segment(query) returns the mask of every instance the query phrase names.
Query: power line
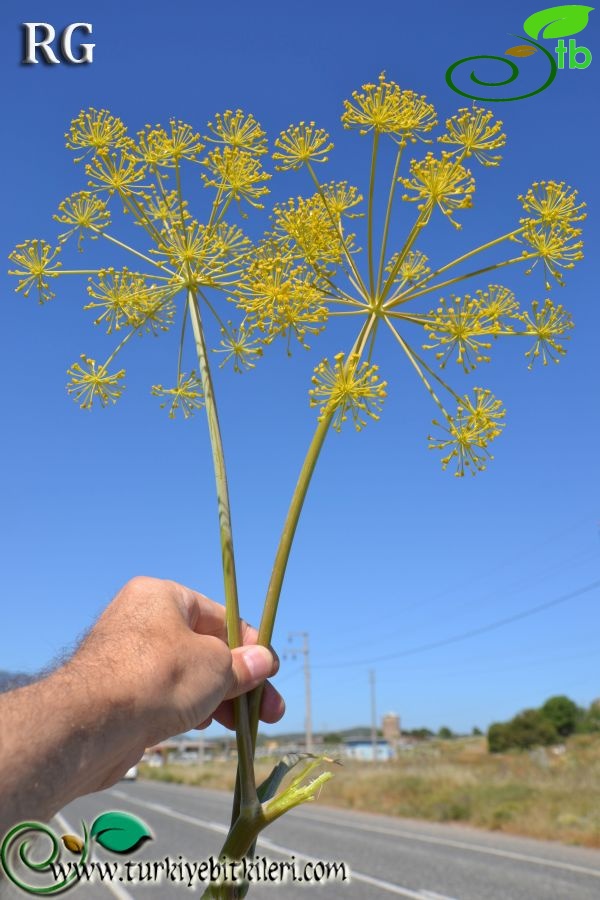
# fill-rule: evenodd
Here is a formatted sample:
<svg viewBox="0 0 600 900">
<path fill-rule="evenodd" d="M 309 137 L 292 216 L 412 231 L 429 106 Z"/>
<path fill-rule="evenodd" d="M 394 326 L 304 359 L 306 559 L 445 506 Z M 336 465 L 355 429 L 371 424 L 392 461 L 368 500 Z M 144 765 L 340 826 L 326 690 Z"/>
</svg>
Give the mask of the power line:
<svg viewBox="0 0 600 900">
<path fill-rule="evenodd" d="M 343 668 L 376 663 L 429 651 L 487 633 L 496 629 L 536 614 L 582 595 L 600 586 L 600 578 L 571 592 L 554 599 L 535 606 L 513 615 L 450 637 L 404 650 L 372 658 L 350 661 L 341 663 L 319 664 L 312 666 L 319 669 L 332 668 Z"/>
</svg>

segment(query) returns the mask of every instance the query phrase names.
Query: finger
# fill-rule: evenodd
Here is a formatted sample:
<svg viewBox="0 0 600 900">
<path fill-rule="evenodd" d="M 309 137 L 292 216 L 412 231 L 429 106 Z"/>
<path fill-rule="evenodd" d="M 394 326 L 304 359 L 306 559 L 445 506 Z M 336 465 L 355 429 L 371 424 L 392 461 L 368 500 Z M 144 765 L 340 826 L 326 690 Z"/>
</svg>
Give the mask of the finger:
<svg viewBox="0 0 600 900">
<path fill-rule="evenodd" d="M 176 583 L 184 612 L 191 628 L 197 633 L 215 636 L 227 641 L 226 611 L 224 606 L 195 591 Z M 258 634 L 257 630 L 248 624 L 245 620 L 240 619 L 240 628 L 243 644 L 253 644 L 257 642 Z"/>
<path fill-rule="evenodd" d="M 257 644 L 235 648 L 232 653 L 231 685 L 224 699 L 230 699 L 252 690 L 276 672 L 278 663 L 269 649 Z"/>
<path fill-rule="evenodd" d="M 272 724 L 280 720 L 284 714 L 285 710 L 285 702 L 279 692 L 275 689 L 271 683 L 266 681 L 261 701 L 260 716 L 261 720 L 267 723 Z M 222 702 L 213 714 L 213 718 L 225 727 L 234 730 L 235 728 L 235 720 L 233 703 L 232 699 Z"/>
</svg>

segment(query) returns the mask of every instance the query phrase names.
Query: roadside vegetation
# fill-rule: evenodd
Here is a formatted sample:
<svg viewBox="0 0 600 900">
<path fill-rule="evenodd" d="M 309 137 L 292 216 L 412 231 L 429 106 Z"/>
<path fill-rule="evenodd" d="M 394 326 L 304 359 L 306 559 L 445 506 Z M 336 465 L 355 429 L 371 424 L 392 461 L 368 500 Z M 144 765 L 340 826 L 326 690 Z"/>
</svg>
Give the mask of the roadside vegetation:
<svg viewBox="0 0 600 900">
<path fill-rule="evenodd" d="M 397 759 L 384 763 L 344 761 L 319 797 L 318 802 L 345 808 L 440 822 L 457 822 L 483 828 L 600 848 L 600 733 L 572 734 L 557 745 L 489 753 L 486 737 L 431 739 L 400 751 Z M 169 765 L 155 769 L 143 764 L 139 773 L 144 777 L 212 788 L 231 789 L 235 779 L 235 762 L 213 762 L 196 765 Z M 257 764 L 259 778 L 267 777 L 274 760 L 260 760 Z"/>
</svg>

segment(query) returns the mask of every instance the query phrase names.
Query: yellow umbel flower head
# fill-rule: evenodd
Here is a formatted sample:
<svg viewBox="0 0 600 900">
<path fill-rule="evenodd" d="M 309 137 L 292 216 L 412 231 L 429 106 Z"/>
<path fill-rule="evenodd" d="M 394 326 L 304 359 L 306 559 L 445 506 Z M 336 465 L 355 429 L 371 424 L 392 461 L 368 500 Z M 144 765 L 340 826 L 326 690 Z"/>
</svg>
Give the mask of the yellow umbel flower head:
<svg viewBox="0 0 600 900">
<path fill-rule="evenodd" d="M 489 285 L 487 291 L 476 290 L 476 294 L 479 299 L 481 313 L 493 323 L 498 326 L 502 318 L 508 318 L 515 317 L 519 309 L 519 305 L 513 292 L 504 286 L 498 285 Z M 504 328 L 510 327 L 503 322 Z"/>
<path fill-rule="evenodd" d="M 410 193 L 403 195 L 403 200 L 420 202 L 418 209 L 424 213 L 424 217 L 427 221 L 436 204 L 457 230 L 462 226 L 452 218 L 452 213 L 456 210 L 472 207 L 471 196 L 475 189 L 475 183 L 469 170 L 451 159 L 451 153 L 443 152 L 439 160 L 430 151 L 422 161 L 412 160 L 411 165 L 412 178 L 400 177 L 399 181 Z"/>
<path fill-rule="evenodd" d="M 573 223 L 583 221 L 586 217 L 586 213 L 581 211 L 586 207 L 585 203 L 577 204 L 577 191 L 568 186 L 564 182 L 546 181 L 533 183 L 525 195 L 519 195 L 523 208 L 530 215 L 520 220 L 522 224 L 529 222 L 547 227 L 572 228 Z"/>
<path fill-rule="evenodd" d="M 397 272 L 394 283 L 401 287 L 406 284 L 413 284 L 426 277 L 430 270 L 428 264 L 428 257 L 419 251 L 410 250 L 405 256 Z M 385 267 L 385 273 L 391 274 L 396 268 L 397 262 L 400 256 L 399 252 L 395 252 Z"/>
<path fill-rule="evenodd" d="M 114 404 L 122 394 L 124 387 L 121 380 L 125 377 L 125 368 L 111 374 L 107 371 L 107 364 L 97 365 L 96 361 L 82 354 L 80 363 L 75 361 L 67 373 L 71 378 L 67 386 L 68 393 L 74 395 L 73 399 L 78 402 L 81 409 L 90 409 L 97 399 L 104 408 L 110 402 Z"/>
<path fill-rule="evenodd" d="M 484 110 L 473 104 L 472 108 L 461 108 L 457 114 L 446 121 L 447 133 L 438 137 L 438 141 L 458 147 L 451 153 L 466 157 L 474 156 L 483 165 L 489 167 L 498 166 L 503 156 L 492 154 L 492 151 L 504 147 L 506 140 L 506 135 L 501 132 L 503 124 L 500 120 L 493 121 L 493 112 L 489 110 Z"/>
<path fill-rule="evenodd" d="M 344 249 L 333 213 L 325 204 L 320 195 L 316 194 L 309 198 L 290 199 L 285 203 L 275 204 L 273 208 L 274 231 L 275 237 L 287 244 L 295 257 L 304 259 L 313 266 L 337 264 L 342 260 Z M 354 235 L 345 235 L 346 248 L 352 247 Z"/>
<path fill-rule="evenodd" d="M 474 388 L 475 399 L 471 400 L 468 395 L 464 396 L 457 407 L 456 417 L 448 417 L 447 424 L 443 425 L 434 419 L 433 424 L 445 431 L 445 436 L 438 437 L 429 435 L 430 448 L 449 452 L 440 460 L 444 471 L 454 459 L 456 463 L 455 477 L 463 477 L 467 469 L 473 476 L 478 471 L 485 471 L 487 459 L 494 459 L 487 449 L 490 442 L 500 434 L 504 426 L 505 411 L 500 401 L 493 397 L 490 391 L 479 388 Z"/>
<path fill-rule="evenodd" d="M 95 197 L 89 191 L 82 191 L 72 195 L 64 200 L 59 206 L 59 212 L 52 217 L 57 221 L 72 227 L 58 236 L 59 243 L 63 243 L 73 234 L 78 234 L 78 250 L 82 250 L 81 244 L 87 231 L 91 232 L 90 236 L 93 240 L 110 224 L 110 214 L 105 202 Z"/>
<path fill-rule="evenodd" d="M 446 366 L 448 360 L 456 351 L 456 362 L 462 366 L 465 372 L 475 369 L 477 363 L 490 361 L 490 357 L 485 353 L 491 349 L 489 337 L 492 332 L 489 319 L 482 307 L 481 299 L 466 295 L 462 298 L 453 295 L 450 301 L 440 298 L 440 306 L 434 311 L 430 312 L 430 321 L 425 326 L 432 343 L 423 345 L 425 349 L 444 348 L 435 353 L 442 369 Z"/>
<path fill-rule="evenodd" d="M 357 356 L 351 355 L 346 361 L 344 353 L 338 353 L 334 358 L 333 367 L 326 358 L 316 367 L 312 378 L 313 388 L 309 391 L 310 405 L 320 407 L 319 422 L 333 414 L 332 425 L 339 432 L 349 413 L 358 432 L 366 425 L 366 416 L 378 421 L 383 401 L 386 396 L 387 382 L 379 380 L 377 373 L 378 367 L 365 362 L 359 363 Z"/>
<path fill-rule="evenodd" d="M 352 100 L 344 100 L 344 112 L 341 118 L 345 128 L 358 128 L 361 135 L 372 131 L 390 134 L 403 146 L 410 140 L 414 143 L 437 124 L 437 116 L 434 108 L 425 98 L 412 91 L 402 91 L 396 82 L 386 80 L 385 73 L 381 73 L 377 84 L 368 83 L 362 86 L 362 92 L 356 91 L 352 93 Z"/>
<path fill-rule="evenodd" d="M 293 334 L 304 347 L 306 333 L 315 334 L 322 330 L 329 314 L 323 302 L 324 290 L 318 276 L 304 266 L 295 264 L 290 257 L 265 254 L 250 265 L 243 287 L 237 295 L 238 306 L 247 314 L 255 327 L 265 334 L 265 340 L 269 341 L 280 335 L 288 338 L 288 353 L 290 348 L 290 339 Z"/>
<path fill-rule="evenodd" d="M 33 239 L 18 245 L 8 256 L 19 268 L 9 270 L 9 274 L 20 278 L 16 290 L 23 293 L 27 298 L 32 288 L 36 287 L 40 305 L 56 296 L 50 289 L 48 279 L 55 277 L 60 273 L 61 262 L 54 262 L 60 251 L 60 247 L 53 248 L 45 240 Z"/>
<path fill-rule="evenodd" d="M 91 108 L 86 111 L 82 110 L 77 118 L 72 121 L 69 132 L 65 134 L 68 148 L 74 150 L 84 150 L 83 154 L 76 158 L 76 162 L 81 161 L 88 153 L 99 154 L 105 153 L 112 148 L 125 148 L 129 142 L 125 125 L 119 118 L 113 116 L 105 109 L 98 110 Z"/>
<path fill-rule="evenodd" d="M 188 377 L 183 373 L 179 373 L 177 387 L 165 389 L 162 385 L 153 385 L 152 390 L 152 395 L 166 398 L 164 402 L 159 405 L 165 409 L 170 399 L 169 418 L 175 418 L 177 410 L 180 408 L 186 420 L 198 410 L 204 406 L 204 395 L 201 381 L 193 370 Z"/>
<path fill-rule="evenodd" d="M 524 250 L 522 255 L 526 258 L 535 257 L 535 261 L 525 274 L 531 274 L 537 264 L 541 260 L 543 264 L 545 276 L 545 287 L 549 290 L 551 285 L 548 279 L 551 275 L 561 286 L 565 283 L 560 269 L 572 269 L 576 261 L 583 258 L 582 248 L 584 242 L 576 239 L 580 236 L 580 230 L 569 227 L 550 227 L 539 225 L 534 222 L 527 222 L 524 227 L 523 235 L 524 239 L 530 246 L 530 250 Z"/>
<path fill-rule="evenodd" d="M 262 356 L 263 350 L 261 341 L 252 338 L 251 331 L 246 328 L 243 322 L 240 328 L 234 328 L 229 321 L 228 328 L 222 330 L 222 337 L 220 341 L 220 348 L 215 348 L 214 352 L 224 354 L 224 358 L 219 365 L 220 369 L 231 362 L 234 372 L 240 373 L 255 367 L 256 360 Z"/>
<path fill-rule="evenodd" d="M 532 301 L 532 311 L 521 314 L 520 318 L 526 325 L 526 333 L 535 337 L 535 342 L 533 347 L 524 354 L 530 360 L 528 368 L 532 368 L 537 359 L 541 357 L 544 367 L 551 360 L 557 364 L 566 353 L 566 348 L 556 339 L 562 337 L 568 340 L 568 331 L 574 327 L 570 314 L 560 305 L 555 305 L 550 299 L 546 299 L 542 307 L 537 301 Z"/>
<path fill-rule="evenodd" d="M 344 100 L 344 110 L 341 120 L 345 128 L 357 128 L 362 135 L 374 130 L 380 133 L 391 133 L 397 130 L 399 122 L 401 88 L 394 82 L 388 82 L 385 78 L 385 73 L 380 73 L 377 84 L 369 83 L 362 85 L 362 91 L 353 91 L 351 100 Z"/>
<path fill-rule="evenodd" d="M 409 90 L 400 91 L 397 121 L 392 134 L 398 137 L 398 143 L 403 147 L 409 140 L 413 143 L 420 140 L 426 143 L 432 142 L 422 136 L 431 131 L 437 124 L 437 114 L 433 105 L 427 102 L 426 97 Z"/>
<path fill-rule="evenodd" d="M 116 192 L 121 195 L 141 192 L 144 188 L 138 183 L 144 178 L 146 171 L 146 165 L 140 166 L 138 162 L 122 154 L 108 152 L 101 155 L 97 155 L 86 166 L 85 171 L 89 179 L 88 186 L 91 191 L 98 193 L 105 190 L 109 197 Z"/>
<path fill-rule="evenodd" d="M 275 168 L 280 171 L 299 169 L 304 163 L 311 162 L 324 163 L 328 161 L 328 154 L 334 146 L 325 130 L 316 127 L 314 122 L 306 123 L 300 122 L 298 126 L 290 125 L 275 141 L 275 145 L 280 151 L 273 153 L 273 159 L 279 161 Z"/>
<path fill-rule="evenodd" d="M 259 199 L 270 192 L 265 184 L 272 176 L 263 170 L 260 161 L 248 153 L 236 148 L 227 146 L 211 151 L 202 162 L 210 171 L 211 175 L 203 173 L 202 177 L 207 187 L 215 187 L 226 197 L 233 199 L 239 204 L 244 200 L 254 207 L 260 209 L 264 208 Z"/>
<path fill-rule="evenodd" d="M 212 143 L 223 144 L 256 155 L 261 155 L 267 152 L 267 143 L 266 134 L 253 116 L 245 114 L 239 109 L 234 112 L 227 109 L 223 114 L 217 113 L 215 117 L 215 122 L 209 122 L 208 127 L 215 137 L 206 136 L 206 140 Z"/>
</svg>

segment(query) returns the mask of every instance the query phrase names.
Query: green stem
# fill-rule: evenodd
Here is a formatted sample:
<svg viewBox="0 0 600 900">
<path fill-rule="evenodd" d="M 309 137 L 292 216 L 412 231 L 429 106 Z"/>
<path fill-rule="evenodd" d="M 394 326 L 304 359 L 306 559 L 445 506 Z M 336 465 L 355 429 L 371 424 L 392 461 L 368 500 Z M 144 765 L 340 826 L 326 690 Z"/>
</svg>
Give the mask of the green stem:
<svg viewBox="0 0 600 900">
<path fill-rule="evenodd" d="M 231 649 L 241 646 L 242 640 L 237 589 L 229 497 L 222 440 L 212 379 L 197 297 L 192 291 L 188 291 L 188 300 L 204 394 L 212 452 L 219 513 L 219 523 L 226 604 L 226 615 L 228 642 Z M 248 715 L 248 706 L 244 696 L 234 699 L 242 810 L 255 811 L 259 802 L 257 798 L 253 762 L 253 747 Z"/>
<path fill-rule="evenodd" d="M 392 298 L 385 306 L 386 311 L 421 296 L 454 284 L 506 266 L 532 258 L 536 254 L 525 254 L 520 256 L 467 273 L 417 291 L 409 291 L 397 297 Z"/>
<path fill-rule="evenodd" d="M 121 241 L 108 234 L 108 233 L 94 228 L 95 231 L 103 237 L 116 245 L 138 257 L 164 272 L 168 272 L 171 276 L 176 277 L 176 273 L 175 273 L 162 264 L 158 263 L 154 260 Z"/>
<path fill-rule="evenodd" d="M 347 245 L 343 232 L 341 221 L 337 221 L 335 216 L 330 209 L 322 188 L 312 167 L 309 160 L 306 165 L 319 195 L 332 222 L 337 231 L 340 238 L 346 259 L 356 280 L 355 287 L 365 300 L 369 300 L 369 294 L 360 275 L 359 271 Z"/>
<path fill-rule="evenodd" d="M 382 291 L 378 297 L 378 301 L 381 305 L 385 300 L 394 283 L 397 274 L 408 253 L 412 247 L 421 230 L 427 222 L 431 213 L 431 209 L 426 206 L 419 214 L 396 261 L 384 286 Z"/>
<path fill-rule="evenodd" d="M 379 294 L 383 277 L 385 262 L 385 257 L 394 198 L 397 182 L 397 178 L 403 151 L 405 145 L 401 142 L 397 153 L 388 199 L 381 246 L 376 293 Z"/>
<path fill-rule="evenodd" d="M 373 209 L 375 182 L 377 155 L 379 140 L 379 132 L 374 129 L 371 163 L 369 186 L 367 231 L 368 237 L 368 258 L 370 295 L 372 299 L 375 286 L 373 255 Z"/>
</svg>

